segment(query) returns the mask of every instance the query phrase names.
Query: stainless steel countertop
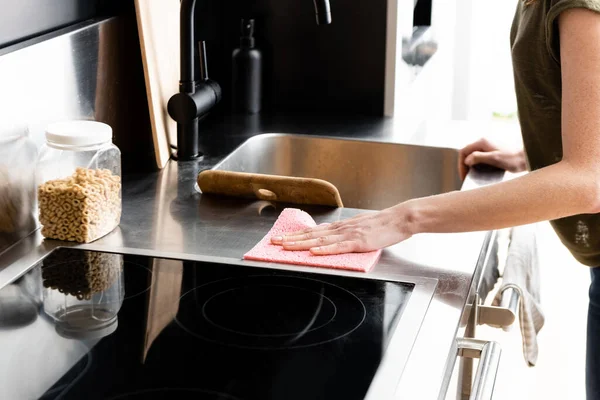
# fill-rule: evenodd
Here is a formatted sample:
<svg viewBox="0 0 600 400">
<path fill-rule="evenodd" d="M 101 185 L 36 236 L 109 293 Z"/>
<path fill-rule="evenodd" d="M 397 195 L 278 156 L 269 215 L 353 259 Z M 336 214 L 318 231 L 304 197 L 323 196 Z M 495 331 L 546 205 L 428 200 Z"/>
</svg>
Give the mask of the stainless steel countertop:
<svg viewBox="0 0 600 400">
<path fill-rule="evenodd" d="M 476 276 L 480 273 L 477 269 L 482 247 L 489 238 L 489 233 L 481 232 L 454 234 L 421 234 L 385 250 L 378 265 L 369 274 L 304 267 L 275 265 L 242 260 L 243 254 L 251 248 L 265 235 L 276 219 L 283 206 L 264 202 L 252 202 L 236 199 L 219 199 L 203 196 L 193 189 L 197 172 L 210 166 L 205 163 L 181 163 L 171 162 L 160 172 L 125 180 L 123 196 L 123 215 L 120 227 L 105 237 L 93 243 L 75 246 L 82 249 L 144 255 L 157 257 L 264 267 L 398 281 L 414 280 L 438 283 L 398 385 L 395 398 L 412 399 L 437 399 L 443 384 L 449 360 L 454 358 L 455 338 L 461 324 L 461 317 Z M 72 244 L 44 240 L 38 231 L 11 248 L 0 256 L 0 288 L 16 279 L 58 246 L 73 246 Z M 349 208 L 337 209 L 313 207 L 300 207 L 311 213 L 317 222 L 330 222 L 349 217 L 363 211 Z M 472 171 L 463 186 L 463 190 L 502 180 L 502 174 Z"/>
</svg>

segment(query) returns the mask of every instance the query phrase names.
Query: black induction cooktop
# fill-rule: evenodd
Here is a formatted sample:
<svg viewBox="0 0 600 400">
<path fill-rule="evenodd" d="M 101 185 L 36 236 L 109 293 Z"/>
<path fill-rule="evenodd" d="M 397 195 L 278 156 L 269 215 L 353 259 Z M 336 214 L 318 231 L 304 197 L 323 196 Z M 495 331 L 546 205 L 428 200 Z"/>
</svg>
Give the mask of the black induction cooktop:
<svg viewBox="0 0 600 400">
<path fill-rule="evenodd" d="M 14 283 L 0 290 L 0 382 L 0 397 L 13 400 L 28 399 L 171 399 L 230 400 L 363 399 L 379 366 L 387 345 L 413 289 L 411 284 L 347 277 L 218 264 L 202 263 L 59 249 Z M 72 320 L 63 320 L 67 308 L 80 305 L 87 311 L 71 315 Z"/>
</svg>

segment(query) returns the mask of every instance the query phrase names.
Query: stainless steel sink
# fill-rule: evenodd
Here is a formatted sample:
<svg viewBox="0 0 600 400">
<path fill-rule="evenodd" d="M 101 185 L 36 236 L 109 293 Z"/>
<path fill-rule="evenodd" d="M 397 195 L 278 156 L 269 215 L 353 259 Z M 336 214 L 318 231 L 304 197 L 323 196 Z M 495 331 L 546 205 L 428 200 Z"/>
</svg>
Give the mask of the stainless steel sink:
<svg viewBox="0 0 600 400">
<path fill-rule="evenodd" d="M 460 189 L 462 184 L 457 172 L 458 150 L 451 149 L 402 144 L 397 144 L 285 134 L 264 134 L 253 137 L 245 142 L 214 168 L 220 170 L 323 179 L 332 183 L 338 188 L 345 207 L 376 210 L 382 209 L 412 198 L 428 196 Z"/>
</svg>

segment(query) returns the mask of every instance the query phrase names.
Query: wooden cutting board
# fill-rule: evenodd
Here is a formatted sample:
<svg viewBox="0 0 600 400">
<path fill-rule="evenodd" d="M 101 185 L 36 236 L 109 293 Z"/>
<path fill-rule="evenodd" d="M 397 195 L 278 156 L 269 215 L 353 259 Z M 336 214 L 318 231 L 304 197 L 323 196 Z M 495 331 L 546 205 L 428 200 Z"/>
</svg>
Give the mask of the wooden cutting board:
<svg viewBox="0 0 600 400">
<path fill-rule="evenodd" d="M 213 194 L 296 204 L 304 204 L 321 205 L 337 207 L 343 207 L 342 199 L 337 188 L 329 182 L 318 179 L 281 176 L 213 170 L 208 170 L 200 172 L 196 181 L 202 193 Z"/>
<path fill-rule="evenodd" d="M 180 2 L 167 0 L 135 0 L 136 16 L 138 28 L 150 115 L 157 167 L 163 168 L 171 157 L 171 145 L 176 146 L 176 124 L 169 116 L 167 110 L 167 103 L 171 96 L 178 92 L 179 70 L 179 10 Z"/>
</svg>

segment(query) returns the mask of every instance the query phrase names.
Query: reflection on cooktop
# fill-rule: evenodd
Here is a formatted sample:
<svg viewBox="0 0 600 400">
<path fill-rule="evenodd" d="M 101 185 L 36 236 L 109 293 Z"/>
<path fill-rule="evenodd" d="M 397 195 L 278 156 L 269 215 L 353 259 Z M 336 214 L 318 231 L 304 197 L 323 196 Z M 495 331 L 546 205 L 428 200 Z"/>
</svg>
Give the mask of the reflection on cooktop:
<svg viewBox="0 0 600 400">
<path fill-rule="evenodd" d="M 51 314 L 52 318 L 37 318 L 26 324 L 12 324 L 0 334 L 0 385 L 4 398 L 15 400 L 37 398 L 45 400 L 96 400 L 139 399 L 274 400 L 363 399 L 367 392 L 414 287 L 409 284 L 323 274 L 273 270 L 262 268 L 191 262 L 71 250 L 44 261 L 44 265 L 33 269 L 12 287 L 0 290 L 0 298 L 30 296 L 40 315 Z M 87 318 L 74 320 L 62 318 L 72 307 L 85 308 Z M 102 319 L 108 309 L 110 318 Z M 14 306 L 15 313 L 24 308 Z"/>
<path fill-rule="evenodd" d="M 367 311 L 361 300 L 350 292 L 336 285 L 312 278 L 288 276 L 252 275 L 244 278 L 229 278 L 202 285 L 188 292 L 181 298 L 179 312 L 176 321 L 184 330 L 197 337 L 212 342 L 234 347 L 271 350 L 292 349 L 315 346 L 339 339 L 351 333 L 363 323 Z"/>
<path fill-rule="evenodd" d="M 102 253 L 69 249 L 58 249 L 41 262 L 41 275 L 43 287 L 43 309 L 46 315 L 54 320 L 57 333 L 63 337 L 83 339 L 101 338 L 114 332 L 118 325 L 118 314 L 124 300 L 143 294 L 149 290 L 151 281 L 146 279 L 146 285 L 125 291 L 125 268 L 130 273 L 136 269 L 143 269 L 143 273 L 152 274 L 148 268 L 136 263 L 125 262 L 122 254 Z"/>
<path fill-rule="evenodd" d="M 122 254 L 104 253 L 64 248 L 56 250 L 41 262 L 43 286 L 67 295 L 72 295 L 79 300 L 90 299 L 93 294 L 104 292 L 113 285 L 121 284 L 122 274 L 125 269 L 142 268 L 150 274 L 150 268 L 130 261 L 124 261 Z M 123 300 L 140 295 L 148 291 L 152 280 L 148 279 L 145 286 L 130 292 L 126 290 Z"/>
</svg>

